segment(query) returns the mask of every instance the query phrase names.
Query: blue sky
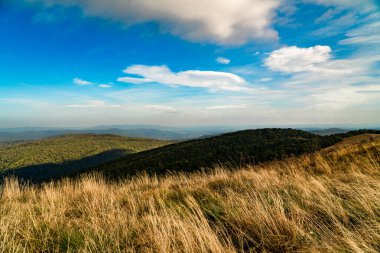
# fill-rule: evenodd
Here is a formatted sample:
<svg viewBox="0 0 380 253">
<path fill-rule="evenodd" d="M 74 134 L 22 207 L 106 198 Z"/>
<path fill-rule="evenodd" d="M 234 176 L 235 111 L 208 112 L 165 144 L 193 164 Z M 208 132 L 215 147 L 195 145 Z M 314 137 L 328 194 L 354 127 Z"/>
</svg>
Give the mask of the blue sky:
<svg viewBox="0 0 380 253">
<path fill-rule="evenodd" d="M 40 126 L 57 127 L 81 127 L 106 124 L 156 124 L 182 126 L 207 125 L 291 126 L 308 125 L 347 126 L 380 126 L 380 5 L 378 1 L 364 0 L 184 0 L 111 0 L 5 0 L 0 3 L 0 127 Z"/>
</svg>

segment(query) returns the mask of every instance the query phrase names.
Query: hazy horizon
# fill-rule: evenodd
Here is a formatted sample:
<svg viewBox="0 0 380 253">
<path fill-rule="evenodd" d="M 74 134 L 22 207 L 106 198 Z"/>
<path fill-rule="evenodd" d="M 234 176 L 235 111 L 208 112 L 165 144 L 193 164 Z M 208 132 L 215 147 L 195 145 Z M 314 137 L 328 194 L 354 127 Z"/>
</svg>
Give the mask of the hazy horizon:
<svg viewBox="0 0 380 253">
<path fill-rule="evenodd" d="M 333 128 L 350 130 L 361 129 L 380 129 L 380 125 L 312 125 L 306 125 L 308 124 L 300 125 L 233 125 L 170 125 L 148 124 L 116 124 L 114 125 L 111 124 L 107 125 L 98 125 L 76 126 L 69 125 L 65 126 L 51 126 L 53 127 L 45 126 L 27 126 L 0 127 L 0 131 L 7 132 L 7 131 L 42 130 L 82 130 L 119 128 L 120 129 L 156 129 L 171 130 L 169 129 L 178 130 L 194 130 L 198 129 L 203 130 L 232 130 L 256 129 L 269 128 L 282 128 L 305 129 L 333 129 Z"/>
</svg>

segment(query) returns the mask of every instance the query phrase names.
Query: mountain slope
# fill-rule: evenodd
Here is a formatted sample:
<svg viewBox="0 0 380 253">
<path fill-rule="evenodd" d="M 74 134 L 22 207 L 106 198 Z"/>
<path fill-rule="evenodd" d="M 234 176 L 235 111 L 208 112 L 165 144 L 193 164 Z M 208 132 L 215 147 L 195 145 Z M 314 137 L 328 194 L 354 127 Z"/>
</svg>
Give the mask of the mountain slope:
<svg viewBox="0 0 380 253">
<path fill-rule="evenodd" d="M 169 171 L 195 171 L 200 169 L 213 167 L 218 164 L 228 164 L 232 167 L 250 163 L 259 163 L 277 159 L 281 159 L 293 155 L 299 155 L 305 153 L 309 153 L 331 145 L 341 140 L 341 137 L 324 137 L 312 134 L 304 131 L 291 129 L 259 129 L 257 130 L 248 130 L 225 134 L 218 136 L 202 139 L 186 141 L 143 152 L 137 153 L 105 164 L 95 169 L 104 173 L 109 177 L 114 178 L 126 176 L 141 172 L 155 173 L 159 174 Z"/>
</svg>

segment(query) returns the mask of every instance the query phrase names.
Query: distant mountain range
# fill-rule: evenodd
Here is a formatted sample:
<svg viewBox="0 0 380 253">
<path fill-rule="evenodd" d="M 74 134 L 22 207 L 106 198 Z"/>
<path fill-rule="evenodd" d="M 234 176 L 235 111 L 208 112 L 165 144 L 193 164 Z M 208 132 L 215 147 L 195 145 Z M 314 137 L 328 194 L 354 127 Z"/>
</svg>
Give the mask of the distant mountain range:
<svg viewBox="0 0 380 253">
<path fill-rule="evenodd" d="M 4 142 L 7 141 L 32 140 L 36 140 L 48 137 L 66 134 L 82 134 L 86 133 L 97 134 L 113 134 L 123 136 L 143 138 L 149 138 L 167 140 L 175 140 L 197 138 L 203 135 L 207 135 L 221 133 L 217 131 L 209 131 L 177 132 L 155 129 L 138 128 L 136 129 L 125 129 L 111 128 L 109 129 L 96 129 L 74 130 L 69 129 L 51 130 L 32 130 L 17 132 L 0 132 L 0 141 Z"/>
<path fill-rule="evenodd" d="M 85 129 L 59 129 L 37 128 L 24 128 L 4 129 L 0 129 L 0 142 L 4 142 L 24 140 L 36 140 L 57 135 L 70 134 L 82 134 L 86 133 L 97 134 L 111 134 L 123 136 L 142 138 L 149 138 L 165 140 L 181 140 L 197 138 L 207 136 L 233 131 L 238 129 L 220 127 L 206 128 L 197 127 L 193 128 L 180 128 L 168 127 L 153 125 L 119 125 L 115 126 L 101 126 Z"/>
<path fill-rule="evenodd" d="M 324 136 L 326 135 L 339 134 L 346 133 L 350 131 L 350 130 L 343 129 L 339 128 L 327 128 L 329 129 L 325 129 L 309 130 L 308 132 Z"/>
<path fill-rule="evenodd" d="M 174 127 L 155 125 L 111 125 L 107 126 L 98 126 L 90 128 L 79 129 L 77 128 L 64 128 L 60 129 L 56 128 L 34 127 L 14 128 L 6 128 L 0 129 L 0 142 L 9 142 L 26 140 L 38 140 L 43 138 L 65 134 L 82 134 L 86 133 L 97 134 L 113 134 L 123 136 L 142 138 L 148 138 L 166 140 L 183 140 L 194 139 L 218 135 L 224 133 L 248 129 L 256 129 L 242 126 L 230 127 L 223 126 L 203 127 Z M 344 133 L 354 129 L 329 128 L 325 129 L 315 128 L 299 128 L 302 130 L 319 135 L 326 135 Z"/>
</svg>

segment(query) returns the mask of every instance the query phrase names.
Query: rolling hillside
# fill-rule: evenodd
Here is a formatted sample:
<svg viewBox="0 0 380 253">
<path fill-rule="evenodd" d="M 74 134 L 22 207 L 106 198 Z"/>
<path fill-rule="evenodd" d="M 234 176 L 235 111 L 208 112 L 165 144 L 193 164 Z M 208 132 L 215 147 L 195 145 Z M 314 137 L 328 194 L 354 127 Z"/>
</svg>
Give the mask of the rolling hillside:
<svg viewBox="0 0 380 253">
<path fill-rule="evenodd" d="M 55 170 L 65 175 L 66 170 L 73 171 L 98 165 L 104 162 L 119 158 L 125 155 L 158 147 L 172 143 L 168 141 L 124 137 L 113 135 L 77 134 L 72 134 L 46 138 L 38 141 L 33 141 L 18 143 L 12 145 L 0 146 L 0 171 L 15 171 L 15 169 L 22 174 L 34 175 L 36 177 L 46 175 Z"/>
<path fill-rule="evenodd" d="M 228 165 L 231 169 L 247 164 L 255 164 L 313 152 L 333 145 L 348 137 L 352 137 L 372 131 L 367 130 L 350 132 L 344 134 L 325 136 L 315 135 L 304 131 L 291 129 L 259 129 L 241 131 L 205 138 L 175 143 L 155 140 L 130 138 L 112 135 L 100 135 L 88 134 L 76 135 L 72 134 L 48 138 L 38 141 L 26 142 L 0 147 L 0 174 L 0 178 L 12 175 L 24 180 L 35 182 L 41 182 L 68 176 L 74 176 L 93 171 L 100 171 L 105 174 L 107 178 L 114 179 L 131 176 L 143 172 L 154 174 L 163 174 L 167 172 L 192 172 L 212 168 L 217 165 Z"/>
<path fill-rule="evenodd" d="M 104 172 L 109 177 L 114 178 L 132 175 L 141 172 L 155 173 L 159 174 L 170 171 L 180 171 L 189 172 L 211 167 L 220 164 L 227 164 L 231 167 L 234 167 L 246 164 L 253 164 L 267 161 L 283 159 L 290 156 L 313 152 L 334 144 L 341 140 L 341 136 L 331 136 L 325 137 L 309 133 L 304 131 L 291 129 L 260 129 L 256 130 L 250 130 L 240 131 L 203 139 L 193 140 L 178 143 L 151 150 L 130 155 L 114 161 L 104 164 L 95 170 Z"/>
<path fill-rule="evenodd" d="M 210 253 L 277 252 L 380 252 L 379 210 L 380 196 L 380 139 L 371 139 L 367 142 L 344 147 L 330 152 L 320 152 L 254 166 L 243 166 L 233 170 L 229 167 L 218 167 L 211 173 L 202 173 L 167 175 L 163 177 L 152 177 L 145 175 L 118 182 L 105 181 L 100 175 L 86 175 L 81 178 L 39 185 L 22 185 L 14 180 L 6 180 L 0 198 L 0 252 L 154 252 L 161 253 L 174 252 L 193 253 L 206 252 Z"/>
<path fill-rule="evenodd" d="M 380 139 L 380 133 L 375 134 L 373 133 L 364 133 L 362 134 L 356 135 L 348 137 L 343 138 L 342 141 L 339 142 L 335 144 L 324 149 L 324 151 L 330 152 L 339 150 L 344 149 L 351 146 L 362 144 L 369 144 L 375 142 L 377 143 Z"/>
</svg>

